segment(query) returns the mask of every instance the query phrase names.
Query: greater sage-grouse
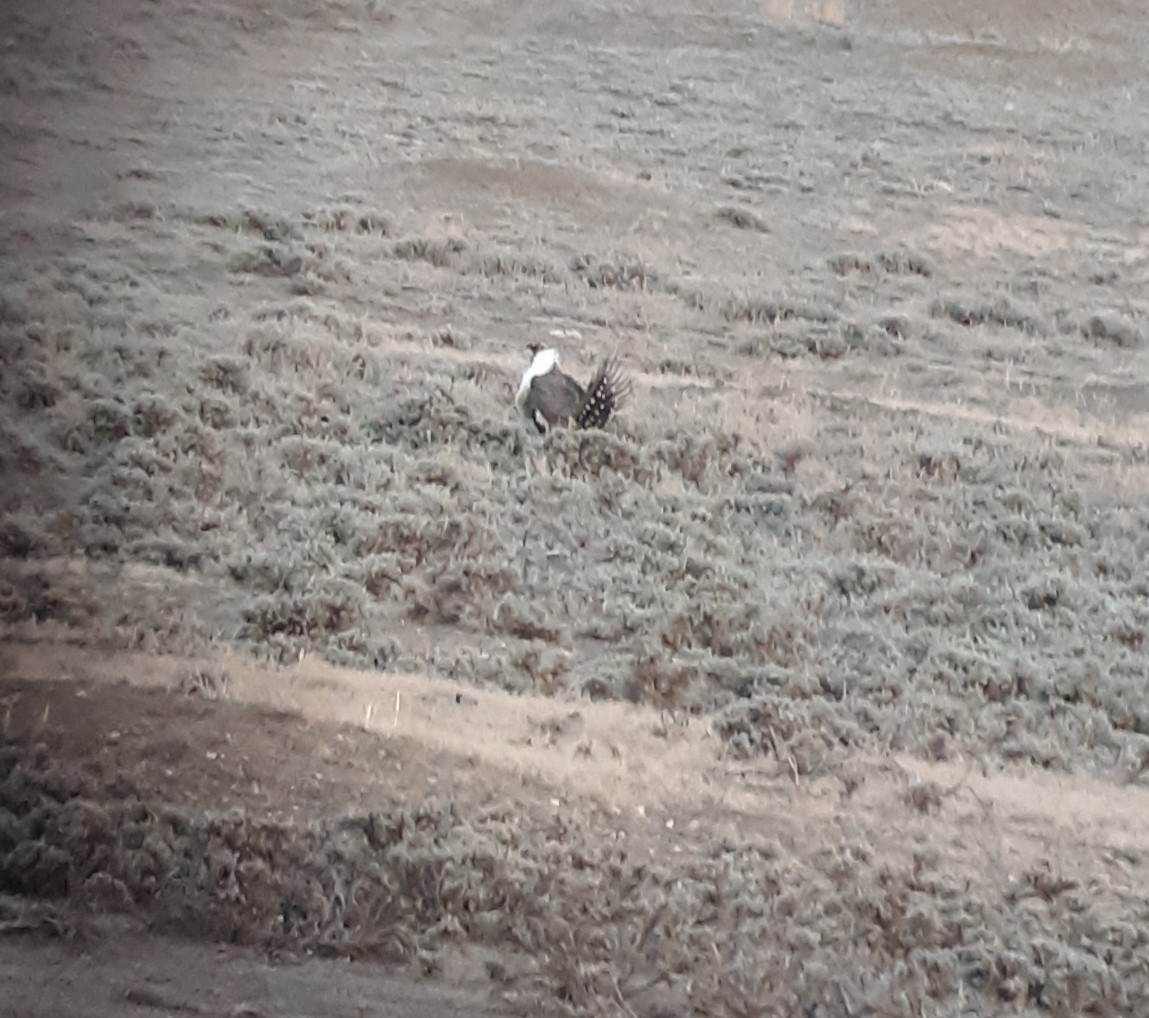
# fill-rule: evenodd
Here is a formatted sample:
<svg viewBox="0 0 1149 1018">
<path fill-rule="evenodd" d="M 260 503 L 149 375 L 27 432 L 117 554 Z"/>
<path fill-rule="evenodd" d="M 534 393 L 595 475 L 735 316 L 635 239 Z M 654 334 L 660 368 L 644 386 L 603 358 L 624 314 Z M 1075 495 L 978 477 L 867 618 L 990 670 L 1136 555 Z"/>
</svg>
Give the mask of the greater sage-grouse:
<svg viewBox="0 0 1149 1018">
<path fill-rule="evenodd" d="M 560 425 L 581 428 L 602 428 L 630 395 L 632 386 L 630 381 L 621 375 L 617 361 L 612 358 L 604 359 L 585 389 L 571 377 L 560 370 L 558 351 L 529 343 L 528 348 L 534 357 L 522 376 L 515 403 L 522 415 L 532 421 L 540 433 L 545 433 L 553 426 Z"/>
</svg>

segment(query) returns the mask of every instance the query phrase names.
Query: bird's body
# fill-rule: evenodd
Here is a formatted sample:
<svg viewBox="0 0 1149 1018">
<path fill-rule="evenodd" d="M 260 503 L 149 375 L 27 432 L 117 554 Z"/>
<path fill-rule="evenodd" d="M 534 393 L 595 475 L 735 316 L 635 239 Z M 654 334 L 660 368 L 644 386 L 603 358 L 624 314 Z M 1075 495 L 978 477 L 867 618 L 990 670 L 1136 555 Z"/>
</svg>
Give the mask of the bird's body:
<svg viewBox="0 0 1149 1018">
<path fill-rule="evenodd" d="M 522 376 L 515 402 L 520 412 L 543 434 L 553 426 L 572 426 L 580 428 L 602 428 L 630 394 L 632 384 L 620 375 L 617 363 L 609 358 L 603 361 L 586 389 L 560 369 L 558 351 L 533 344 L 529 348 L 533 354 L 532 362 Z"/>
</svg>

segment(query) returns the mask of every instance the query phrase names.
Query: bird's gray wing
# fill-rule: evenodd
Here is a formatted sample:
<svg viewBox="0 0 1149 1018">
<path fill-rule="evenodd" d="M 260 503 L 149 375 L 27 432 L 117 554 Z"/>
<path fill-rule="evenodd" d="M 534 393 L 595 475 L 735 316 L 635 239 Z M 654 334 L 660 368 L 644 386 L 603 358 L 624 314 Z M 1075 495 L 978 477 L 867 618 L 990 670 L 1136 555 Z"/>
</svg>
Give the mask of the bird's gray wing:
<svg viewBox="0 0 1149 1018">
<path fill-rule="evenodd" d="M 571 377 L 556 369 L 539 376 L 532 380 L 525 408 L 540 432 L 545 432 L 551 425 L 566 424 L 578 414 L 586 400 L 586 394 L 582 387 Z"/>
</svg>

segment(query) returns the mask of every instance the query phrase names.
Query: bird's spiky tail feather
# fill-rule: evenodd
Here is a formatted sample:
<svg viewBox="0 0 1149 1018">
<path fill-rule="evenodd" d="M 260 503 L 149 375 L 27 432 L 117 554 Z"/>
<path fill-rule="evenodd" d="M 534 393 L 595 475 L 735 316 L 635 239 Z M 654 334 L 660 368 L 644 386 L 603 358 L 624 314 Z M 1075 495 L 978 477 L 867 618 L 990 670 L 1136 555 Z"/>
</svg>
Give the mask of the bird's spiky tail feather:
<svg viewBox="0 0 1149 1018">
<path fill-rule="evenodd" d="M 630 396 L 632 391 L 632 382 L 623 375 L 617 360 L 613 358 L 607 358 L 601 364 L 587 387 L 587 398 L 575 417 L 575 423 L 578 428 L 603 428 L 614 413 L 618 411 Z"/>
</svg>

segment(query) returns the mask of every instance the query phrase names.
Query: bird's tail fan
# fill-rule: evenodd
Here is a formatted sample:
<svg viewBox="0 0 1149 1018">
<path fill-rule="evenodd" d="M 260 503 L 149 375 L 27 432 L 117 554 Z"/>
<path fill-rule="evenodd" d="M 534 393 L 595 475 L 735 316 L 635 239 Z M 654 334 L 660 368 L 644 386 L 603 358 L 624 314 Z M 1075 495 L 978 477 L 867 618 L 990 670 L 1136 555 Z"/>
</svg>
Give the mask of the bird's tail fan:
<svg viewBox="0 0 1149 1018">
<path fill-rule="evenodd" d="M 609 420 L 624 404 L 631 395 L 632 385 L 631 381 L 622 375 L 618 361 L 613 358 L 607 358 L 602 363 L 587 387 L 587 397 L 575 418 L 575 425 L 580 428 L 602 428 Z"/>
</svg>

